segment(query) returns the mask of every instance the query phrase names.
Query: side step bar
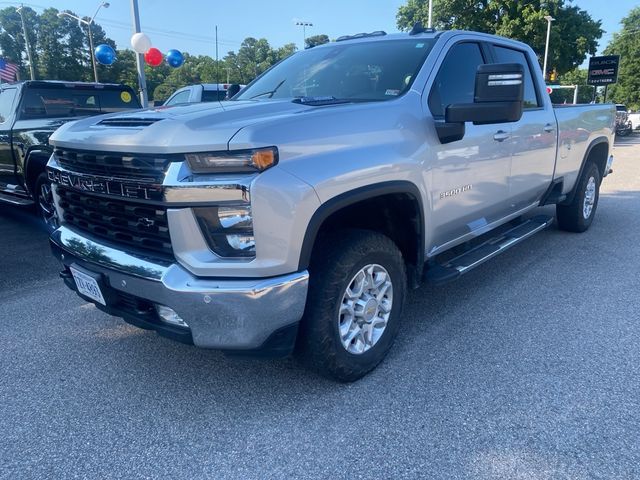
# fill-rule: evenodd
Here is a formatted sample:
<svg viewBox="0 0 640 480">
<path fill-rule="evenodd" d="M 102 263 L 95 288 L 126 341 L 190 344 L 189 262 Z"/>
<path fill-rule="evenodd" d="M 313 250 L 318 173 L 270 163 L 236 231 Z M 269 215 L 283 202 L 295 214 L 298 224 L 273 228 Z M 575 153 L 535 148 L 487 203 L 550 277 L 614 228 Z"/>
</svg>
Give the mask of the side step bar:
<svg viewBox="0 0 640 480">
<path fill-rule="evenodd" d="M 511 247 L 525 240 L 553 223 L 553 217 L 541 215 L 526 220 L 515 227 L 475 247 L 468 251 L 441 264 L 430 267 L 426 272 L 425 279 L 429 282 L 435 284 L 443 284 L 454 280 L 490 259 L 502 253 Z"/>
<path fill-rule="evenodd" d="M 34 201 L 30 199 L 17 196 L 0 193 L 0 202 L 3 202 L 15 205 L 25 206 L 34 204 Z"/>
</svg>

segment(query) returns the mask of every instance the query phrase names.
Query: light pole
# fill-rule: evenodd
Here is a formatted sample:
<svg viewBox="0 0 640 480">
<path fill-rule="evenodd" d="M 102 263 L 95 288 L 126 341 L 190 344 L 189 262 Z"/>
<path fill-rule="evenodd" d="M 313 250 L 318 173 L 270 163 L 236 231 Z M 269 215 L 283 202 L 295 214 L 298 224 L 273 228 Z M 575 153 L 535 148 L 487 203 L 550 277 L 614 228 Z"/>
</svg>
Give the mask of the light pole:
<svg viewBox="0 0 640 480">
<path fill-rule="evenodd" d="M 24 6 L 21 3 L 21 6 L 15 10 L 20 14 L 23 32 L 25 40 L 25 47 L 27 52 L 27 56 L 29 63 L 30 74 L 31 80 L 35 79 L 34 69 L 29 46 L 29 42 L 26 28 L 22 11 Z"/>
<path fill-rule="evenodd" d="M 433 0 L 429 0 L 428 9 L 428 28 L 432 28 L 432 14 Z"/>
<path fill-rule="evenodd" d="M 71 18 L 75 19 L 81 23 L 86 25 L 88 29 L 89 42 L 90 48 L 90 58 L 91 58 L 94 75 L 94 79 L 97 84 L 99 82 L 98 77 L 97 68 L 94 56 L 94 49 L 93 44 L 92 31 L 91 27 L 97 15 L 101 8 L 107 8 L 110 6 L 109 2 L 101 2 L 96 10 L 94 14 L 89 21 L 83 19 L 67 12 L 62 12 L 58 13 L 58 17 L 67 16 Z"/>
<path fill-rule="evenodd" d="M 303 28 L 303 39 L 302 50 L 306 49 L 305 48 L 306 38 L 306 27 L 312 27 L 313 23 L 305 21 L 296 21 L 295 24 L 297 26 L 302 26 Z"/>
<path fill-rule="evenodd" d="M 552 16 L 548 15 L 544 17 L 547 21 L 548 22 L 546 38 L 545 52 L 544 56 L 543 69 L 543 75 L 545 79 L 545 83 L 546 82 L 547 74 L 547 64 L 549 45 L 551 23 L 555 20 Z"/>
</svg>

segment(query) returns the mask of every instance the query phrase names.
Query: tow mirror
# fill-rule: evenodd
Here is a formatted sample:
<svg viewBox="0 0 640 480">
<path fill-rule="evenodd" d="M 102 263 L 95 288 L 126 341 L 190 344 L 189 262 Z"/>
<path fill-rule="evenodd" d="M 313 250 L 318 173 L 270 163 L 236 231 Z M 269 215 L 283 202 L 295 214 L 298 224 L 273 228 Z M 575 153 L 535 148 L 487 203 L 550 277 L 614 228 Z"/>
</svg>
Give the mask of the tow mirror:
<svg viewBox="0 0 640 480">
<path fill-rule="evenodd" d="M 452 104 L 447 106 L 445 110 L 445 122 L 436 123 L 436 128 L 442 144 L 460 140 L 464 135 L 464 122 L 472 122 L 476 125 L 513 122 L 520 120 L 523 112 L 524 84 L 524 69 L 522 65 L 517 63 L 509 64 L 494 64 L 480 65 L 477 70 L 475 81 L 474 102 L 466 104 Z"/>
</svg>

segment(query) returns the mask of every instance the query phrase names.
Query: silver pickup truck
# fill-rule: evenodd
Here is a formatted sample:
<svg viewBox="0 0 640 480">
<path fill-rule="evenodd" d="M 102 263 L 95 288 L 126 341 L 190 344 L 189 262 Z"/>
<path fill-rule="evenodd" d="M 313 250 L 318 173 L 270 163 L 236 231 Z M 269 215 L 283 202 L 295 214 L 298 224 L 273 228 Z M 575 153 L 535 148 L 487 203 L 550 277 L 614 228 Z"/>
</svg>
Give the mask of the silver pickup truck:
<svg viewBox="0 0 640 480">
<path fill-rule="evenodd" d="M 239 354 L 286 355 L 294 351 L 315 370 L 342 381 L 352 381 L 366 374 L 384 358 L 400 328 L 406 291 L 426 281 L 445 284 L 552 224 L 554 219 L 535 211 L 541 205 L 555 204 L 558 228 L 574 232 L 586 231 L 594 218 L 602 179 L 611 171 L 615 107 L 609 104 L 552 108 L 534 52 L 522 43 L 490 35 L 460 31 L 436 32 L 416 27 L 410 34 L 360 34 L 296 53 L 263 74 L 229 102 L 170 107 L 90 118 L 62 126 L 50 139 L 55 148 L 47 167 L 61 226 L 51 236 L 52 251 L 63 265 L 61 276 L 69 287 L 104 311 L 179 341 Z"/>
</svg>

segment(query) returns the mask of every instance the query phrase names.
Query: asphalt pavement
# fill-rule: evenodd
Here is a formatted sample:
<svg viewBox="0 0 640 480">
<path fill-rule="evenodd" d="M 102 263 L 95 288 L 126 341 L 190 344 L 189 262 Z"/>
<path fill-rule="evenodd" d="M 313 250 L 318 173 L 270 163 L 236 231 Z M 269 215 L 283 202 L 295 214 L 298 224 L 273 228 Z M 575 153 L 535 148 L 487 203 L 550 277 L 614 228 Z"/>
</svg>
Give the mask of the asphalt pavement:
<svg viewBox="0 0 640 480">
<path fill-rule="evenodd" d="M 0 250 L 3 255 L 0 298 L 0 479 L 213 478 L 217 479 L 342 478 L 617 479 L 640 479 L 640 134 L 616 144 L 614 174 L 605 180 L 595 221 L 587 234 L 569 234 L 552 227 L 451 284 L 440 288 L 425 286 L 410 295 L 401 332 L 388 358 L 372 374 L 353 384 L 337 384 L 312 374 L 292 360 L 241 360 L 175 343 L 101 313 L 65 288 L 57 275 L 59 268 L 49 253 L 46 235 L 29 211 L 0 206 Z"/>
</svg>

